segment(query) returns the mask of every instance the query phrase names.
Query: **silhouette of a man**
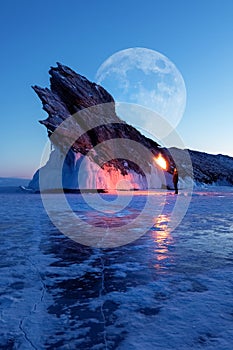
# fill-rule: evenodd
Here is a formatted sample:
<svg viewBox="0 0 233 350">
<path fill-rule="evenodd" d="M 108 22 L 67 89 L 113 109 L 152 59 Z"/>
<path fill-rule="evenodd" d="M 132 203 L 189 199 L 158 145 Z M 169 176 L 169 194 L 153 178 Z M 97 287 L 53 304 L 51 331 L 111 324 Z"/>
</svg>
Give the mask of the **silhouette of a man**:
<svg viewBox="0 0 233 350">
<path fill-rule="evenodd" d="M 179 180 L 177 168 L 175 166 L 173 174 L 173 181 L 175 192 L 175 194 L 178 194 L 178 180 Z"/>
</svg>

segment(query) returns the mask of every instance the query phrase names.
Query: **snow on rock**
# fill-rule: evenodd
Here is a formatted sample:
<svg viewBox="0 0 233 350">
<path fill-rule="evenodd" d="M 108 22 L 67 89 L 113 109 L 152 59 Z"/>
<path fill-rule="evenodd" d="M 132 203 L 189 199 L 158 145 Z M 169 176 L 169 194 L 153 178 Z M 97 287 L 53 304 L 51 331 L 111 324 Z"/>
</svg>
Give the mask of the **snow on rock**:
<svg viewBox="0 0 233 350">
<path fill-rule="evenodd" d="M 174 147 L 169 149 L 173 156 L 178 160 L 182 174 L 182 178 L 190 177 L 190 169 L 186 169 L 185 165 L 182 161 L 184 158 L 184 153 L 187 152 L 189 153 L 192 162 L 193 172 L 193 178 L 196 185 L 201 186 L 205 185 L 232 186 L 233 184 L 233 158 L 229 156 L 220 154 L 216 155 L 190 150 L 182 150 Z"/>
</svg>

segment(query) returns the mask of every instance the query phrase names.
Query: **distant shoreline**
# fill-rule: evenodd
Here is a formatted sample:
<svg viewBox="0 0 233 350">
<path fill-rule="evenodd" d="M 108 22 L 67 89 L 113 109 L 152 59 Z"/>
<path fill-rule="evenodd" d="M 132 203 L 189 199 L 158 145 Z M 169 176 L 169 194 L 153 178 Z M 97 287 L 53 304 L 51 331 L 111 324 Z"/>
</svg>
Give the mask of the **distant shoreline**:
<svg viewBox="0 0 233 350">
<path fill-rule="evenodd" d="M 0 188 L 3 187 L 13 187 L 24 186 L 28 186 L 30 179 L 26 178 L 8 177 L 0 177 Z"/>
</svg>

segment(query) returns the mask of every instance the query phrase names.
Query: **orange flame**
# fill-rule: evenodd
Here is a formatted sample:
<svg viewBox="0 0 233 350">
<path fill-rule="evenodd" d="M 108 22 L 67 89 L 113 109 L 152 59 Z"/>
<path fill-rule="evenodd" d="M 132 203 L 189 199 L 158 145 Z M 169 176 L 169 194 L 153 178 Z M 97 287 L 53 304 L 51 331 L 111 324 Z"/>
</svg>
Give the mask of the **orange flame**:
<svg viewBox="0 0 233 350">
<path fill-rule="evenodd" d="M 166 170 L 167 168 L 167 163 L 165 159 L 160 153 L 155 159 L 155 161 L 162 169 Z"/>
</svg>

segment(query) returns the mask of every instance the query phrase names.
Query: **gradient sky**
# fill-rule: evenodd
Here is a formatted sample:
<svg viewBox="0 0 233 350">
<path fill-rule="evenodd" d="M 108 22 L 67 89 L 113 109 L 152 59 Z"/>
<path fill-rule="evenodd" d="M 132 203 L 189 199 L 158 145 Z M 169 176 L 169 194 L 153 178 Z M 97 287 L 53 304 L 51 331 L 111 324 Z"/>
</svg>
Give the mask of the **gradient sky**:
<svg viewBox="0 0 233 350">
<path fill-rule="evenodd" d="M 1 2 L 0 9 L 1 62 L 0 67 L 1 88 L 0 169 L 0 177 L 31 177 L 39 165 L 41 154 L 47 139 L 46 129 L 37 120 L 46 118 L 46 113 L 42 110 L 40 102 L 30 85 L 49 86 L 49 66 L 55 66 L 57 61 L 69 66 L 76 71 L 91 80 L 95 80 L 95 75 L 100 65 L 110 56 L 120 50 L 133 47 L 143 47 L 159 51 L 170 59 L 177 67 L 182 74 L 185 81 L 187 92 L 187 103 L 185 113 L 177 129 L 187 148 L 216 154 L 220 153 L 233 156 L 233 23 L 233 0 L 227 0 L 132 0 L 104 1 L 56 0 L 39 1 L 27 0 Z"/>
</svg>

